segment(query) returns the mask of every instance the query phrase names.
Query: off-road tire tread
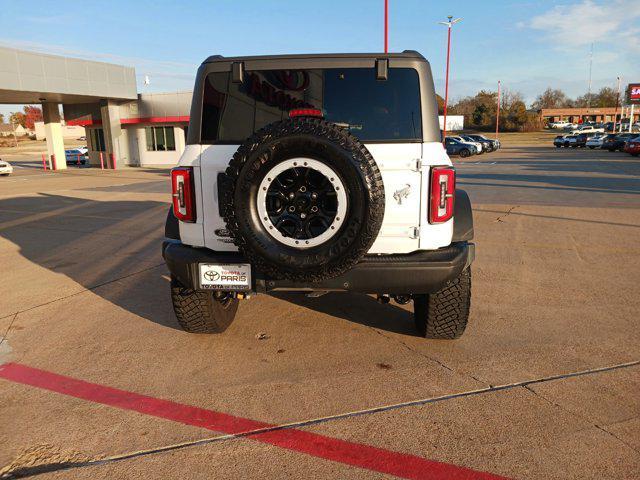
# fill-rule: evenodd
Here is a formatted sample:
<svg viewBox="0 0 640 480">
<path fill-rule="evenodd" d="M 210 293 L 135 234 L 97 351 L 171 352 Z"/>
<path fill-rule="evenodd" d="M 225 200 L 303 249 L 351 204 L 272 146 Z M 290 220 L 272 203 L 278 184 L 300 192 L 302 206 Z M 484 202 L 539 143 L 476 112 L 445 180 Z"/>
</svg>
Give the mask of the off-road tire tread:
<svg viewBox="0 0 640 480">
<path fill-rule="evenodd" d="M 356 137 L 343 128 L 319 118 L 307 117 L 300 117 L 270 124 L 259 130 L 242 145 L 234 154 L 225 173 L 230 181 L 219 186 L 223 205 L 223 217 L 232 236 L 234 243 L 252 265 L 269 277 L 304 282 L 316 282 L 339 276 L 354 266 L 367 252 L 377 237 L 384 217 L 385 197 L 381 172 L 369 151 Z M 234 203 L 234 191 L 241 171 L 253 152 L 259 148 L 264 142 L 295 134 L 324 136 L 348 152 L 352 160 L 365 175 L 365 191 L 369 198 L 368 218 L 364 218 L 361 232 L 348 256 L 341 256 L 339 263 L 332 262 L 330 258 L 325 264 L 311 271 L 303 272 L 295 268 L 289 268 L 285 265 L 271 263 L 248 247 L 246 240 L 241 233 Z"/>
<path fill-rule="evenodd" d="M 214 298 L 212 292 L 198 292 L 183 286 L 177 279 L 171 278 L 171 297 L 175 314 L 178 322 L 185 331 L 191 333 L 221 333 L 228 327 L 235 317 L 239 301 L 235 299 L 230 300 L 231 304 L 225 309 L 221 308 L 219 301 Z"/>
<path fill-rule="evenodd" d="M 461 272 L 459 276 L 445 285 L 442 289 L 435 293 L 426 295 L 415 295 L 414 300 L 415 323 L 419 333 L 426 338 L 435 339 L 455 339 L 460 337 L 464 332 L 467 326 L 471 302 L 471 269 L 467 268 Z"/>
</svg>

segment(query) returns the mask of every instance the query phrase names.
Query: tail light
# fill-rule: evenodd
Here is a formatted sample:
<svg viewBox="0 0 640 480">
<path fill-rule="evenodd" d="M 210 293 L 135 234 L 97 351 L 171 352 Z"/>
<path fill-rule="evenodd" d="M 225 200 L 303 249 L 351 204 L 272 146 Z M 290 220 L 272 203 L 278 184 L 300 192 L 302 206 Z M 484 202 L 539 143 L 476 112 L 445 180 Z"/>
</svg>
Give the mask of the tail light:
<svg viewBox="0 0 640 480">
<path fill-rule="evenodd" d="M 455 185 L 455 170 L 451 167 L 432 167 L 431 172 L 430 205 L 429 212 L 429 222 L 432 224 L 442 223 L 447 221 L 452 218 L 453 214 Z"/>
<path fill-rule="evenodd" d="M 293 109 L 289 111 L 289 118 L 309 116 L 314 117 L 323 117 L 323 113 L 320 109 L 306 108 L 302 108 L 298 109 Z"/>
<path fill-rule="evenodd" d="M 195 200 L 195 194 L 193 172 L 192 167 L 179 167 L 171 170 L 172 195 L 174 215 L 181 221 L 194 223 L 196 219 Z"/>
</svg>

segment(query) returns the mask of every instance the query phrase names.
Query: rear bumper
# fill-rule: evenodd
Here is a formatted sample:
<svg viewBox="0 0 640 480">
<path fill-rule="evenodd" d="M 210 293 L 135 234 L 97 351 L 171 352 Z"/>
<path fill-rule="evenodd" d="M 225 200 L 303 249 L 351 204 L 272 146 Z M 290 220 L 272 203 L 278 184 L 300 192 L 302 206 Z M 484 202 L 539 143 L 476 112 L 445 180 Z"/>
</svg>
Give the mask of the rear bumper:
<svg viewBox="0 0 640 480">
<path fill-rule="evenodd" d="M 320 282 L 304 283 L 269 278 L 252 268 L 253 285 L 252 290 L 259 293 L 271 291 L 350 291 L 367 293 L 409 294 L 432 293 L 438 291 L 449 281 L 457 277 L 463 269 L 470 265 L 475 257 L 475 245 L 467 242 L 456 242 L 447 247 L 432 251 L 419 251 L 408 254 L 396 255 L 376 255 L 366 256 L 353 268 L 341 276 Z M 198 263 L 229 264 L 249 263 L 239 252 L 216 252 L 208 249 L 191 247 L 183 244 L 179 241 L 166 239 L 163 243 L 163 256 L 170 271 L 182 284 L 195 290 L 200 290 L 198 271 Z"/>
</svg>

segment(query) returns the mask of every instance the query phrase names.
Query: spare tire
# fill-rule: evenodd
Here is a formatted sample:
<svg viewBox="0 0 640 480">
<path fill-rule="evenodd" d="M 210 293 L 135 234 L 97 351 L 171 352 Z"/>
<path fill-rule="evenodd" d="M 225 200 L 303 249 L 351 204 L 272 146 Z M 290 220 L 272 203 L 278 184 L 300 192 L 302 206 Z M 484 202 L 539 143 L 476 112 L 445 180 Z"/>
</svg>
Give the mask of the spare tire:
<svg viewBox="0 0 640 480">
<path fill-rule="evenodd" d="M 299 117 L 270 124 L 257 132 L 237 149 L 226 171 L 226 181 L 219 183 L 223 217 L 237 247 L 252 264 L 269 278 L 308 282 L 318 281 L 337 276 L 354 266 L 369 249 L 377 237 L 384 215 L 385 196 L 381 174 L 373 158 L 365 146 L 345 129 L 318 118 Z"/>
</svg>

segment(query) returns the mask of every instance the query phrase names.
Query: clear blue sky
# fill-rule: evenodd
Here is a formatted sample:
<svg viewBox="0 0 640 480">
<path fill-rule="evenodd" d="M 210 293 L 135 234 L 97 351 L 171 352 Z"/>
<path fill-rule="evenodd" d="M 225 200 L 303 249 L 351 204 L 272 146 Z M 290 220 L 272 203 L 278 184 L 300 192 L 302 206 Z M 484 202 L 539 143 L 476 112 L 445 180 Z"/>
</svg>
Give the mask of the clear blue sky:
<svg viewBox="0 0 640 480">
<path fill-rule="evenodd" d="M 136 67 L 139 91 L 145 90 L 142 79 L 146 73 L 152 79 L 148 91 L 188 90 L 192 88 L 194 72 L 201 61 L 211 54 L 234 55 L 315 52 L 369 52 L 382 50 L 383 0 L 324 0 L 320 1 L 264 0 L 166 1 L 162 0 L 42 1 L 19 2 L 14 0 L 0 0 L 0 45 L 132 65 Z M 480 89 L 494 89 L 499 78 L 506 89 L 522 92 L 528 102 L 548 86 L 562 88 L 572 97 L 587 91 L 590 42 L 595 42 L 593 61 L 593 91 L 605 85 L 615 86 L 616 75 L 622 75 L 624 83 L 640 80 L 640 0 L 494 1 L 390 0 L 390 50 L 415 49 L 431 61 L 438 93 L 443 94 L 446 44 L 446 28 L 436 23 L 450 14 L 464 19 L 454 27 L 450 93 L 453 99 L 476 93 Z M 6 113 L 11 107 L 0 106 L 0 113 Z"/>
</svg>

